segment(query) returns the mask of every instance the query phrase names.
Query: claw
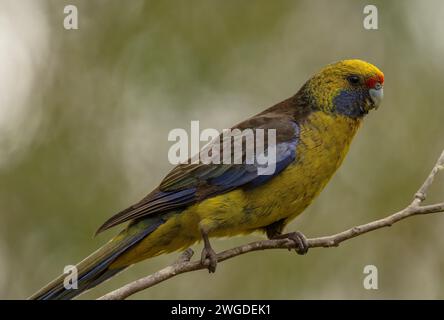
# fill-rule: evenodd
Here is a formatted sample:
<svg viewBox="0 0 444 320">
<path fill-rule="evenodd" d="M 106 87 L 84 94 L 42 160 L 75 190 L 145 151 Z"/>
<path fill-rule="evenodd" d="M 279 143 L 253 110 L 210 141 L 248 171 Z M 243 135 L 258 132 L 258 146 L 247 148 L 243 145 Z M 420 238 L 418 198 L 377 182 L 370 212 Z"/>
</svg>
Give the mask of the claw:
<svg viewBox="0 0 444 320">
<path fill-rule="evenodd" d="M 298 231 L 297 231 L 285 234 L 278 235 L 280 236 L 275 237 L 275 239 L 288 239 L 293 241 L 295 245 L 295 250 L 299 255 L 303 255 L 307 253 L 309 248 L 307 239 L 304 234 Z M 288 249 L 291 250 L 291 248 Z"/>
<path fill-rule="evenodd" d="M 307 239 L 305 235 L 298 231 L 294 232 L 292 232 L 287 234 L 287 238 L 295 242 L 295 251 L 300 255 L 305 255 L 308 251 L 309 248 Z"/>
<path fill-rule="evenodd" d="M 202 251 L 201 256 L 201 264 L 206 265 L 207 265 L 209 273 L 214 273 L 216 269 L 217 263 L 217 257 L 215 252 L 211 247 L 207 247 L 205 246 Z M 206 262 L 207 258 L 209 261 L 209 263 Z"/>
</svg>

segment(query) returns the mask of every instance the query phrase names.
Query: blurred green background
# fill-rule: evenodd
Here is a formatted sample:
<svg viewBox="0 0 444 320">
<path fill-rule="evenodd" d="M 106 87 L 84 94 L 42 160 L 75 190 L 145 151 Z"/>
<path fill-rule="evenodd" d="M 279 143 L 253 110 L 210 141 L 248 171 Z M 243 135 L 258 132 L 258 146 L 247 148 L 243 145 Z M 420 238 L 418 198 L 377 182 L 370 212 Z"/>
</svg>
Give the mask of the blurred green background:
<svg viewBox="0 0 444 320">
<path fill-rule="evenodd" d="M 191 120 L 201 120 L 201 127 L 226 128 L 295 93 L 306 79 L 324 65 L 344 58 L 361 58 L 375 64 L 385 72 L 385 99 L 381 108 L 367 117 L 365 124 L 355 139 L 348 157 L 332 181 L 313 205 L 290 226 L 289 230 L 298 229 L 310 237 L 332 234 L 357 224 L 380 218 L 406 206 L 444 148 L 444 109 L 442 104 L 444 39 L 444 1 L 278 1 L 256 0 L 122 1 L 0 0 L 0 299 L 23 299 L 62 272 L 65 265 L 76 263 L 109 239 L 118 230 L 112 230 L 93 239 L 94 230 L 108 217 L 138 200 L 154 188 L 173 165 L 168 164 L 167 153 L 172 143 L 167 141 L 167 133 L 174 128 L 189 128 Z M 444 298 L 444 262 L 444 215 L 437 214 L 406 220 L 390 228 L 359 237 L 333 249 L 313 249 L 304 258 L 284 250 L 252 253 L 220 264 L 215 275 L 200 271 L 179 276 L 134 296 L 141 299 L 191 299 L 232 298 L 236 299 L 377 298 Z M 177 253 L 142 262 L 81 298 L 95 298 L 132 280 L 155 271 L 173 261 Z M 368 31 L 363 28 L 363 9 L 366 4 L 376 4 L 379 10 L 379 30 Z M 79 12 L 79 30 L 66 31 L 63 27 L 63 7 L 69 4 L 77 5 Z M 370 264 L 377 265 L 379 272 L 379 290 L 363 289 L 363 267 Z M 261 235 L 213 241 L 217 251 L 260 238 Z M 444 179 L 441 175 L 433 186 L 428 202 L 444 200 Z M 200 254 L 201 245 L 193 247 Z"/>
</svg>

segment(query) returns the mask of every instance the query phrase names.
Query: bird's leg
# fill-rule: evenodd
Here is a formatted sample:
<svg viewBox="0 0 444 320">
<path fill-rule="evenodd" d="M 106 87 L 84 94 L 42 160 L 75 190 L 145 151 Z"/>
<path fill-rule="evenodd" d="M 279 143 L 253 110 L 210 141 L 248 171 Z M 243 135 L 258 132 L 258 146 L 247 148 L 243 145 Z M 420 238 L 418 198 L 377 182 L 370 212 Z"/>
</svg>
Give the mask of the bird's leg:
<svg viewBox="0 0 444 320">
<path fill-rule="evenodd" d="M 268 239 L 273 239 L 277 236 L 281 235 L 283 230 L 285 226 L 285 219 L 281 219 L 281 220 L 276 221 L 269 225 L 268 225 L 264 228 L 267 235 Z"/>
<path fill-rule="evenodd" d="M 280 220 L 276 222 L 267 226 L 265 229 L 268 239 L 288 239 L 292 240 L 295 244 L 295 249 L 297 253 L 302 255 L 307 253 L 309 247 L 308 246 L 307 238 L 300 232 L 298 231 L 285 234 L 282 234 L 282 231 L 285 225 L 285 220 Z"/>
<path fill-rule="evenodd" d="M 216 269 L 217 263 L 217 257 L 215 252 L 211 246 L 208 235 L 208 231 L 203 227 L 200 227 L 200 231 L 204 242 L 204 248 L 202 249 L 201 258 L 201 262 L 204 266 L 206 262 L 206 259 L 209 259 L 208 269 L 209 273 L 214 273 Z"/>
</svg>

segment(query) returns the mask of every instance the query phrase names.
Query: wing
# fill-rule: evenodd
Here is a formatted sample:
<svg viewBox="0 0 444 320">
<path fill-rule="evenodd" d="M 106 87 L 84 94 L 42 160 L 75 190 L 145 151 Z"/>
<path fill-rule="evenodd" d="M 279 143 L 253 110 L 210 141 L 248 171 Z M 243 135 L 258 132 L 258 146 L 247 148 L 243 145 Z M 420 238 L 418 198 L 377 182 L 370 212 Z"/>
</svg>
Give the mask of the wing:
<svg viewBox="0 0 444 320">
<path fill-rule="evenodd" d="M 241 130 L 250 129 L 254 136 L 253 145 L 247 142 L 248 137 L 240 135 L 234 138 L 221 135 L 203 148 L 213 162 L 206 164 L 201 162 L 197 163 L 181 164 L 177 166 L 168 174 L 157 188 L 138 203 L 116 214 L 108 220 L 98 229 L 97 233 L 127 221 L 141 218 L 148 215 L 156 214 L 188 206 L 209 197 L 224 193 L 237 188 L 254 188 L 268 181 L 278 174 L 295 160 L 299 133 L 298 125 L 285 115 L 269 114 L 260 114 L 232 128 Z M 263 129 L 267 138 L 266 129 L 276 129 L 276 145 L 268 147 L 268 139 L 256 139 L 259 131 L 256 129 Z M 263 155 L 268 154 L 275 152 L 276 158 L 266 164 L 257 160 Z M 222 161 L 224 157 L 227 144 L 231 150 L 230 159 L 232 164 L 226 164 Z M 241 143 L 242 147 L 241 152 L 237 154 L 234 151 L 236 143 Z M 269 174 L 264 174 L 265 166 L 275 169 Z M 220 164 L 213 163 L 216 158 L 220 159 Z M 263 150 L 262 154 L 256 154 L 255 150 Z M 250 155 L 255 155 L 252 160 Z"/>
</svg>

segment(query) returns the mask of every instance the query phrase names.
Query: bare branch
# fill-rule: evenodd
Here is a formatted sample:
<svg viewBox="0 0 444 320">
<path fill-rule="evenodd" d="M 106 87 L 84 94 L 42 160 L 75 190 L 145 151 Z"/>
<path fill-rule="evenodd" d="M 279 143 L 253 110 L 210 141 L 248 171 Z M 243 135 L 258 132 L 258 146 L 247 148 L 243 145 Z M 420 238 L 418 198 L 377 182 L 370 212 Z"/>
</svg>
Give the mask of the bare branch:
<svg viewBox="0 0 444 320">
<path fill-rule="evenodd" d="M 435 177 L 439 171 L 444 169 L 444 151 L 443 151 L 429 175 L 415 195 L 415 199 L 412 203 L 412 205 L 418 205 L 426 199 L 428 189 L 429 189 L 432 184 Z"/>
<path fill-rule="evenodd" d="M 397 222 L 412 216 L 442 212 L 444 212 L 444 202 L 430 205 L 421 205 L 424 201 L 429 188 L 432 184 L 435 177 L 439 171 L 444 169 L 444 150 L 437 162 L 424 182 L 415 194 L 412 202 L 405 208 L 384 218 L 354 227 L 339 233 L 328 236 L 307 239 L 308 248 L 327 247 L 334 247 L 345 241 L 369 232 L 386 227 L 390 226 Z M 181 274 L 193 271 L 207 268 L 208 260 L 203 264 L 199 261 L 190 261 L 193 254 L 192 249 L 187 249 L 179 258 L 176 262 L 152 274 L 132 282 L 101 297 L 100 300 L 121 300 L 150 287 Z M 221 262 L 249 252 L 272 249 L 291 249 L 295 247 L 295 243 L 288 239 L 277 239 L 275 240 L 268 240 L 258 241 L 227 250 L 217 254 L 217 261 Z"/>
</svg>

